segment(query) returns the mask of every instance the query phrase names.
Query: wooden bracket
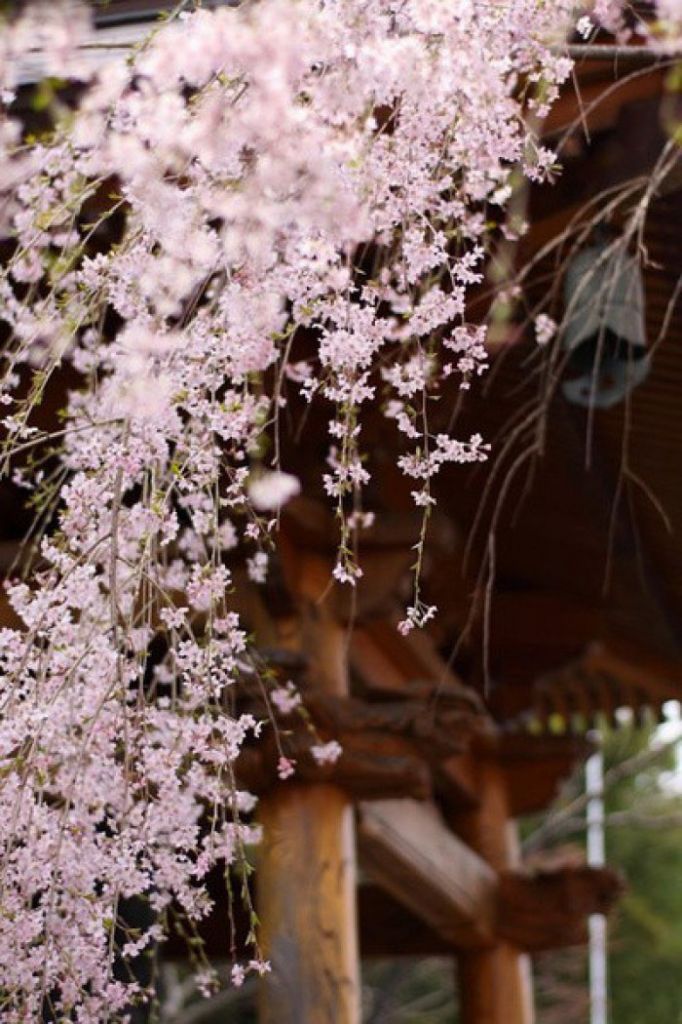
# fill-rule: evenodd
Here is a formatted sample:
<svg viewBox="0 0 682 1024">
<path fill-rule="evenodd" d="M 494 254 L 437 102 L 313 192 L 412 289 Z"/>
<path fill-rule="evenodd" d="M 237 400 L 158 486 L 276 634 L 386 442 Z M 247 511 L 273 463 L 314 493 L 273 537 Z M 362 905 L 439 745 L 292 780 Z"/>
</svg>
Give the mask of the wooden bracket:
<svg viewBox="0 0 682 1024">
<path fill-rule="evenodd" d="M 578 865 L 531 873 L 510 871 L 501 873 L 498 887 L 496 930 L 502 938 L 529 953 L 582 944 L 587 941 L 587 922 L 590 914 L 608 914 L 624 889 L 622 878 L 612 869 Z"/>
<path fill-rule="evenodd" d="M 475 695 L 461 686 L 446 686 L 436 699 L 429 701 L 427 694 L 433 691 L 433 685 L 416 684 L 416 699 L 400 699 L 375 703 L 324 692 L 312 686 L 304 688 L 305 711 L 315 725 L 315 734 L 296 711 L 277 722 L 280 729 L 279 742 L 287 757 L 296 762 L 296 781 L 335 783 L 356 799 L 371 799 L 403 796 L 424 799 L 431 795 L 440 764 L 465 750 L 474 734 L 485 720 Z M 241 784 L 256 792 L 263 792 L 275 785 L 278 748 L 273 734 L 257 747 L 245 750 L 237 763 L 237 773 Z M 311 751 L 317 733 L 324 740 L 336 739 L 342 747 L 342 754 L 335 764 L 317 765 Z"/>
</svg>

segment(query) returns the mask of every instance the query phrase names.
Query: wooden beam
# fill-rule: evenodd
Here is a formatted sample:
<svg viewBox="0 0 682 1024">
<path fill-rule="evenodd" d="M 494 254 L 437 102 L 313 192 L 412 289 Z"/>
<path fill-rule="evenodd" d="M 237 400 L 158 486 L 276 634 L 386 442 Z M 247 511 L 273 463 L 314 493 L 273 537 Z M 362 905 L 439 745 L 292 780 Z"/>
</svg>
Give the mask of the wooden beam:
<svg viewBox="0 0 682 1024">
<path fill-rule="evenodd" d="M 488 721 L 479 698 L 473 690 L 457 684 L 444 684 L 439 687 L 428 681 L 415 681 L 408 696 L 400 693 L 397 699 L 369 702 L 356 698 L 320 692 L 313 680 L 298 679 L 304 691 L 306 719 L 295 713 L 284 718 L 279 735 L 272 729 L 257 746 L 245 747 L 235 765 L 240 785 L 260 795 L 277 783 L 276 765 L 281 752 L 296 762 L 296 781 L 335 783 L 356 800 L 408 797 L 427 800 L 432 794 L 432 778 L 436 778 L 440 787 L 455 806 L 463 795 L 455 779 L 440 771 L 441 765 L 466 751 L 473 736 L 478 736 Z M 321 766 L 317 764 L 311 750 L 318 737 L 339 742 L 342 750 L 336 763 Z M 262 708 L 262 699 L 259 694 L 254 701 L 253 713 L 257 715 Z M 274 664 L 282 661 L 282 652 L 273 652 Z M 317 736 L 310 731 L 313 723 Z"/>
<path fill-rule="evenodd" d="M 623 77 L 615 80 L 600 79 L 583 83 L 578 79 L 578 87 L 573 86 L 565 88 L 542 125 L 542 135 L 546 138 L 570 131 L 587 131 L 594 133 L 616 126 L 624 107 L 640 100 L 663 95 L 664 78 L 660 71 L 654 71 L 643 75 Z"/>
<path fill-rule="evenodd" d="M 261 986 L 259 1005 L 260 1024 L 360 1024 L 358 939 L 357 934 L 355 830 L 352 804 L 342 789 L 332 784 L 304 784 L 283 784 L 266 795 L 260 803 L 260 819 L 264 827 L 264 840 L 258 860 L 257 891 L 263 949 L 273 968 Z M 288 584 L 299 605 L 296 622 L 287 621 L 284 640 L 305 654 L 315 685 L 322 691 L 340 696 L 349 692 L 346 665 L 346 631 L 334 619 L 325 598 L 331 569 L 325 560 L 287 545 L 286 536 L 282 540 L 282 561 Z"/>
<path fill-rule="evenodd" d="M 630 45 L 626 44 L 578 43 L 556 48 L 556 53 L 566 55 L 577 61 L 609 63 L 617 67 L 619 63 L 640 66 L 653 66 L 663 63 L 667 64 L 676 61 L 681 55 L 679 48 L 667 51 L 663 48 L 658 48 L 641 44 Z"/>
<path fill-rule="evenodd" d="M 382 513 L 372 525 L 359 533 L 357 554 L 363 574 L 353 589 L 333 582 L 330 589 L 336 614 L 342 619 L 355 625 L 369 618 L 386 617 L 395 609 L 396 598 L 413 559 L 413 547 L 421 526 L 421 516 L 413 509 L 408 512 L 392 511 Z M 289 502 L 282 513 L 282 527 L 293 544 L 300 548 L 317 552 L 330 559 L 334 559 L 339 536 L 339 527 L 333 511 L 320 501 L 301 495 Z M 451 518 L 436 513 L 431 519 L 427 543 L 430 551 L 435 548 L 451 551 L 457 547 L 458 540 Z"/>
<path fill-rule="evenodd" d="M 636 711 L 644 708 L 659 709 L 666 701 L 679 699 L 682 688 L 682 667 L 680 663 L 651 653 L 640 645 L 610 640 L 606 643 L 593 643 L 586 645 L 583 655 L 542 674 L 535 681 L 529 703 L 536 708 L 542 706 L 544 715 L 553 714 L 565 716 L 569 727 L 571 713 L 579 714 L 587 726 L 594 715 L 601 713 L 613 716 L 618 708 L 628 707 Z"/>
<path fill-rule="evenodd" d="M 424 695 L 427 680 L 431 694 L 436 695 L 448 688 L 460 688 L 463 694 L 469 692 L 472 703 L 476 700 L 475 692 L 466 686 L 440 655 L 429 635 L 423 631 L 416 631 L 403 638 L 397 628 L 400 615 L 395 613 L 389 617 L 366 622 L 354 629 L 349 650 L 350 663 L 355 675 L 368 695 L 383 699 L 390 694 Z"/>
<path fill-rule="evenodd" d="M 584 672 L 602 674 L 619 683 L 623 688 L 643 692 L 653 705 L 657 706 L 669 700 L 678 700 L 682 691 L 682 664 L 661 659 L 648 652 L 637 652 L 632 656 L 627 651 L 614 650 L 612 645 L 591 644 L 586 652 L 582 661 Z"/>
<path fill-rule="evenodd" d="M 512 818 L 541 811 L 549 805 L 556 796 L 560 786 L 570 775 L 578 763 L 582 762 L 592 750 L 592 746 L 584 736 L 518 733 L 500 735 L 498 745 L 498 755 L 506 786 L 509 813 Z"/>
<path fill-rule="evenodd" d="M 582 864 L 565 864 L 532 871 L 502 872 L 496 890 L 495 928 L 497 936 L 528 952 L 537 952 L 585 943 L 588 918 L 591 913 L 608 913 L 623 888 L 621 878 L 609 868 L 594 869 Z M 422 918 L 422 905 L 411 909 L 381 886 L 366 879 L 357 889 L 360 945 L 362 957 L 410 957 L 453 956 L 453 941 L 440 934 Z M 209 890 L 213 904 L 212 912 L 198 924 L 197 932 L 207 958 L 216 961 L 228 961 L 233 941 L 240 956 L 248 955 L 246 939 L 250 926 L 249 915 L 240 901 L 229 907 L 222 868 L 209 877 Z M 179 933 L 172 930 L 169 939 L 162 949 L 164 960 L 182 961 L 188 958 L 188 946 Z"/>
<path fill-rule="evenodd" d="M 363 869 L 370 878 L 416 915 L 454 947 L 480 947 L 493 942 L 497 877 L 494 870 L 448 829 L 434 804 L 404 799 L 362 803 L 359 809 L 359 848 Z"/>
</svg>

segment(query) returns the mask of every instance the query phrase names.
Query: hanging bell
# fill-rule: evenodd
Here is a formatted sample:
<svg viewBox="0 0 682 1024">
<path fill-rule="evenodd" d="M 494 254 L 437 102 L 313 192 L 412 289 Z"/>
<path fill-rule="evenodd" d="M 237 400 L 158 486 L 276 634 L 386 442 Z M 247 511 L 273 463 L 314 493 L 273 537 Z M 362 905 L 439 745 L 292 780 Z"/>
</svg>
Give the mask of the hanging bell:
<svg viewBox="0 0 682 1024">
<path fill-rule="evenodd" d="M 568 401 L 586 407 L 608 408 L 618 403 L 648 375 L 651 360 L 646 348 L 645 306 L 642 274 L 638 259 L 613 243 L 600 242 L 580 251 L 570 262 L 566 271 L 564 285 L 565 314 L 562 343 L 569 355 L 567 363 L 567 379 L 562 382 L 562 392 Z"/>
</svg>

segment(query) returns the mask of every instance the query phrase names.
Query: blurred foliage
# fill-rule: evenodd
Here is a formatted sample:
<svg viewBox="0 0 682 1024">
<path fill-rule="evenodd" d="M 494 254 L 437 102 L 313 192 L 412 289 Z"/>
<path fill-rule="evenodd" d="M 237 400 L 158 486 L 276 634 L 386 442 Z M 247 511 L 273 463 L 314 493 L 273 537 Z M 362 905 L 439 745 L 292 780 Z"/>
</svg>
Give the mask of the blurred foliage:
<svg viewBox="0 0 682 1024">
<path fill-rule="evenodd" d="M 455 957 L 451 959 L 429 958 L 417 960 L 407 958 L 369 962 L 363 965 L 363 1024 L 456 1024 Z"/>
<path fill-rule="evenodd" d="M 647 760 L 652 740 L 661 741 L 654 727 L 642 728 L 630 726 L 602 731 L 606 779 L 614 769 L 625 776 L 606 787 L 605 810 L 607 820 L 606 849 L 608 863 L 622 872 L 628 887 L 609 923 L 609 969 L 610 1019 L 613 1024 L 682 1024 L 682 779 L 675 745 L 666 745 L 660 755 Z M 589 1020 L 587 950 L 573 949 L 536 957 L 535 975 L 538 1024 L 580 1024 Z M 578 798 L 584 786 L 581 771 L 569 783 L 554 809 L 524 826 L 525 841 L 532 840 L 534 828 L 546 828 L 560 810 Z M 542 852 L 550 856 L 582 846 L 584 835 L 582 827 L 579 832 L 547 834 Z"/>
<path fill-rule="evenodd" d="M 609 862 L 623 871 L 628 883 L 628 889 L 616 914 L 610 936 L 610 968 L 611 1020 L 616 1024 L 682 1024 L 682 824 L 658 829 L 635 822 L 624 824 L 607 831 L 607 855 Z M 666 755 L 610 789 L 606 800 L 606 815 L 630 810 L 639 818 L 652 820 L 660 816 L 682 815 L 682 797 L 679 772 L 675 784 L 672 778 L 676 754 L 671 748 Z M 605 745 L 606 767 L 632 757 L 645 747 L 651 737 L 644 731 L 628 729 L 610 734 Z"/>
</svg>

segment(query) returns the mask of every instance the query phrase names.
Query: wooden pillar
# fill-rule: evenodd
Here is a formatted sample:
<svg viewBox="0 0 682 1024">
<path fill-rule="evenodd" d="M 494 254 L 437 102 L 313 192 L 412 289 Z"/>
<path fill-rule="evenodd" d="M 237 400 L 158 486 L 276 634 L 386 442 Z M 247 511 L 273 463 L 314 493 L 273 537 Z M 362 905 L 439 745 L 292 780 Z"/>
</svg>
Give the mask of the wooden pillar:
<svg viewBox="0 0 682 1024">
<path fill-rule="evenodd" d="M 493 947 L 463 952 L 458 959 L 461 1024 L 533 1024 L 534 1017 L 529 958 L 510 944 L 502 942 Z M 479 784 L 480 806 L 457 819 L 457 824 L 461 837 L 497 871 L 516 866 L 519 860 L 514 822 L 510 820 L 504 776 L 497 762 L 483 757 L 479 764 Z"/>
<path fill-rule="evenodd" d="M 257 897 L 264 953 L 273 966 L 261 985 L 259 1008 L 259 1024 L 360 1024 L 358 937 L 357 933 L 355 829 L 352 803 L 340 788 L 327 784 L 298 784 L 294 780 L 280 784 L 260 802 L 260 819 L 264 827 L 264 839 L 257 866 Z M 327 602 L 321 598 L 329 588 L 330 568 L 316 557 L 298 553 L 288 560 L 290 583 L 300 605 L 300 615 L 286 641 L 302 650 L 309 662 L 310 684 L 337 695 L 348 692 L 346 632 L 334 619 Z"/>
</svg>

